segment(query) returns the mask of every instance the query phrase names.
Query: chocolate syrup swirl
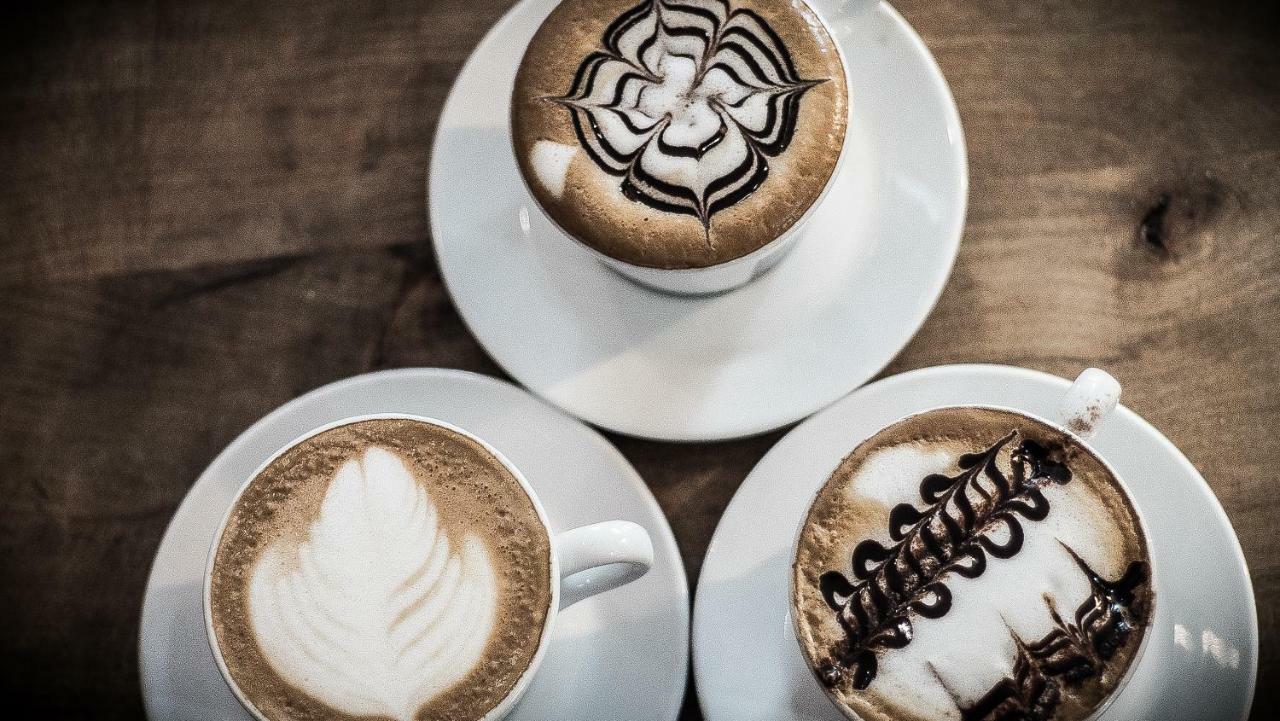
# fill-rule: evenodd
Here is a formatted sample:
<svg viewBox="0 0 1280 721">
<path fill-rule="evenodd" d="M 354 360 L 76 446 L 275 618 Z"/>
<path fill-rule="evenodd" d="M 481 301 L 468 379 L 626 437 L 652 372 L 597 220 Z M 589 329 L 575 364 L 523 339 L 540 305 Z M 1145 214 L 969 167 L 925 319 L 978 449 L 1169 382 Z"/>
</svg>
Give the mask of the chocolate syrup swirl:
<svg viewBox="0 0 1280 721">
<path fill-rule="evenodd" d="M 1012 634 L 1018 654 L 1012 676 L 1004 678 L 973 704 L 960 706 L 962 721 L 1050 721 L 1054 716 L 1064 692 L 1080 685 L 1102 673 L 1117 651 L 1129 642 L 1134 632 L 1145 624 L 1149 610 L 1146 598 L 1138 589 L 1149 581 L 1149 568 L 1146 562 L 1134 561 L 1117 581 L 1109 581 L 1093 570 L 1069 547 L 1063 545 L 1090 582 L 1091 595 L 1077 608 L 1071 622 L 1064 621 L 1050 598 L 1046 598 L 1055 628 L 1037 642 L 1029 643 Z"/>
<path fill-rule="evenodd" d="M 712 216 L 751 195 L 769 176 L 768 158 L 781 154 L 791 142 L 798 120 L 801 95 L 824 80 L 801 80 L 782 38 L 757 14 L 745 8 L 731 9 L 728 0 L 645 0 L 616 18 L 605 31 L 602 48 L 583 59 L 564 97 L 546 98 L 569 109 L 578 141 L 602 171 L 622 178 L 620 189 L 625 197 L 662 211 L 696 216 L 708 230 Z M 688 160 L 699 166 L 691 173 Z"/>
<path fill-rule="evenodd" d="M 1051 459 L 1049 450 L 1029 439 L 1022 440 L 1009 454 L 1013 478 L 1006 477 L 997 464 L 998 455 L 1020 435 L 1015 430 L 984 451 L 960 455 L 958 465 L 963 471 L 954 477 L 933 473 L 922 480 L 919 490 L 923 508 L 904 502 L 890 510 L 889 532 L 894 544 L 889 547 L 873 539 L 862 540 L 854 549 L 851 560 L 853 581 L 837 570 L 824 573 L 819 580 L 821 594 L 835 615 L 847 638 L 834 650 L 830 661 L 817 668 L 821 681 L 831 688 L 848 684 L 857 689 L 867 688 L 877 674 L 877 652 L 907 646 L 913 638 L 912 616 L 938 619 L 950 612 L 952 597 L 946 582 L 952 573 L 971 579 L 984 574 L 989 558 L 1008 559 L 1021 552 L 1024 540 L 1023 521 L 1042 521 L 1051 510 L 1040 488 L 1048 483 L 1065 484 L 1073 477 L 1067 466 Z"/>
</svg>

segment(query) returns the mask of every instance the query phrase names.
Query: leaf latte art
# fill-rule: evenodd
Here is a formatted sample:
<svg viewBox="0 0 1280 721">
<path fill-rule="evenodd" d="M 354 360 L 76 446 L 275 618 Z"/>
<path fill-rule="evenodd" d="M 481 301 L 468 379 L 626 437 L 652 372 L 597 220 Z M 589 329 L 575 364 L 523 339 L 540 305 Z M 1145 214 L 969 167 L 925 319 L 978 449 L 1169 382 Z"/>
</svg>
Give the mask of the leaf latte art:
<svg viewBox="0 0 1280 721">
<path fill-rule="evenodd" d="M 786 150 L 796 129 L 803 94 L 826 79 L 801 79 L 781 38 L 760 15 L 746 8 L 731 9 L 727 0 L 645 0 L 620 15 L 604 32 L 603 47 L 583 59 L 565 96 L 548 99 L 569 110 L 579 143 L 604 172 L 620 177 L 623 195 L 662 211 L 696 216 L 706 228 L 714 214 L 739 202 L 759 188 L 770 172 L 768 159 Z"/>
<path fill-rule="evenodd" d="M 421 707 L 467 676 L 478 665 L 496 621 L 497 579 L 485 542 L 472 534 L 451 540 L 431 499 L 396 453 L 374 446 L 342 465 L 330 482 L 305 540 L 298 544 L 277 540 L 263 554 L 249 580 L 249 616 L 258 645 L 270 666 L 294 687 L 335 709 L 353 715 L 412 720 Z"/>
</svg>

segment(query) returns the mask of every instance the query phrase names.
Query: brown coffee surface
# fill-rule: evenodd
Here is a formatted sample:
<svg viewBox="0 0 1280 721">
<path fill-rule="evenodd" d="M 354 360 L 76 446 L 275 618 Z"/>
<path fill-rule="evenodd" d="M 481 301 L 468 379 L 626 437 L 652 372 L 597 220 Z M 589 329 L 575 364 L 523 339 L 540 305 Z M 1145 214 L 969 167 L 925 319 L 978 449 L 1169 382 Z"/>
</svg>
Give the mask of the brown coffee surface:
<svg viewBox="0 0 1280 721">
<path fill-rule="evenodd" d="M 791 228 L 818 199 L 835 169 L 844 141 L 848 112 L 847 84 L 839 50 L 813 10 L 802 0 L 565 0 L 545 20 L 527 49 L 517 75 L 512 102 L 513 140 L 521 171 L 534 197 L 555 223 L 572 236 L 603 254 L 639 266 L 671 269 L 708 267 L 742 257 L 764 246 Z M 671 58 L 665 66 L 652 45 L 628 44 L 644 28 L 662 26 L 658 44 L 670 42 Z M 675 81 L 682 69 L 694 68 L 688 87 Z M 686 171 L 695 162 L 697 180 Z"/>
<path fill-rule="evenodd" d="M 295 546 L 309 537 L 332 479 L 342 466 L 371 448 L 385 449 L 399 457 L 434 503 L 442 530 L 455 540 L 469 534 L 483 543 L 496 574 L 496 624 L 473 671 L 412 714 L 419 721 L 464 721 L 481 718 L 507 696 L 531 662 L 538 647 L 551 600 L 550 542 L 534 506 L 515 477 L 479 443 L 447 429 L 410 419 L 374 419 L 340 426 L 310 437 L 281 454 L 253 479 L 231 512 L 214 557 L 208 597 L 216 640 L 230 675 L 249 701 L 272 721 L 334 721 L 359 718 L 321 702 L 284 679 L 264 653 L 249 614 L 249 582 L 266 549 L 274 545 Z"/>
<path fill-rule="evenodd" d="M 1135 506 L 1108 467 L 1086 447 L 1054 427 L 1010 411 L 968 407 L 933 410 L 896 422 L 857 446 L 830 476 L 813 501 L 800 533 L 792 573 L 792 607 L 799 643 L 819 682 L 846 716 L 864 721 L 1000 720 L 1081 721 L 1096 711 L 1124 679 L 1143 642 L 1154 608 L 1149 549 Z"/>
</svg>

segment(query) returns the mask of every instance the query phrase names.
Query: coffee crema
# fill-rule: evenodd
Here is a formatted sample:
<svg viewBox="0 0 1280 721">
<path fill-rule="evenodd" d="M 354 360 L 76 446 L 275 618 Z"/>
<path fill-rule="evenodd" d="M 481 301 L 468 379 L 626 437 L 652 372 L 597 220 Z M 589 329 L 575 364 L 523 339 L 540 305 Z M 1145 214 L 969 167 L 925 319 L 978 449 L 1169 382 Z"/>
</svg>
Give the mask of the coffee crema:
<svg viewBox="0 0 1280 721">
<path fill-rule="evenodd" d="M 819 492 L 801 530 L 792 576 L 792 608 L 800 645 L 817 678 L 847 716 L 865 721 L 1082 721 L 1092 716 L 1125 678 L 1141 646 L 1154 609 L 1149 550 L 1135 507 L 1106 465 L 1067 433 L 1018 413 L 990 408 L 945 408 L 913 416 L 893 424 L 859 445 L 840 465 Z"/>
<path fill-rule="evenodd" d="M 448 429 L 411 419 L 372 419 L 343 425 L 307 438 L 281 454 L 252 480 L 233 508 L 213 556 L 208 594 L 212 629 L 226 669 L 247 700 L 271 721 L 300 721 L 379 718 L 411 721 L 480 719 L 508 695 L 529 666 L 539 646 L 552 597 L 550 541 L 532 501 L 514 476 L 478 442 Z"/>
<path fill-rule="evenodd" d="M 839 51 L 814 11 L 803 0 L 565 0 L 545 20 L 528 46 L 516 78 L 512 108 L 513 135 L 519 166 L 535 198 L 559 226 L 592 248 L 633 265 L 668 269 L 706 267 L 747 255 L 788 231 L 821 195 L 841 154 L 847 120 L 847 86 Z"/>
</svg>

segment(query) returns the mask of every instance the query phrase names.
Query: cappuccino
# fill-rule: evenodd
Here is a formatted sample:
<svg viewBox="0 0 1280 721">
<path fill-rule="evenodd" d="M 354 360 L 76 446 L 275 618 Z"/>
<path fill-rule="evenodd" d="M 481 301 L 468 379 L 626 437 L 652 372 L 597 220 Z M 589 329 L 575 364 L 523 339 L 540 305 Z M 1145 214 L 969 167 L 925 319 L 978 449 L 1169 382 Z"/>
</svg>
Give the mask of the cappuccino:
<svg viewBox="0 0 1280 721">
<path fill-rule="evenodd" d="M 839 51 L 819 18 L 803 0 L 565 0 L 547 17 L 526 50 L 516 78 L 512 103 L 513 140 L 519 167 L 532 194 L 554 222 L 579 241 L 613 259 L 637 266 L 664 269 L 706 268 L 745 256 L 779 238 L 801 219 L 824 192 L 842 151 L 848 115 L 847 85 Z"/>
<path fill-rule="evenodd" d="M 312 435 L 277 456 L 251 480 L 235 503 L 213 551 L 207 593 L 211 634 L 224 669 L 248 704 L 269 721 L 306 721 L 376 717 L 408 721 L 481 719 L 507 697 L 533 661 L 541 642 L 553 595 L 550 539 L 537 509 L 516 477 L 480 443 L 453 430 L 422 421 L 395 418 L 356 421 Z"/>
<path fill-rule="evenodd" d="M 814 499 L 800 533 L 792 576 L 792 611 L 802 651 L 822 686 L 846 716 L 863 721 L 1082 721 L 1093 717 L 1123 682 L 1140 651 L 1155 607 L 1149 551 L 1138 513 L 1118 479 L 1098 457 L 1067 432 L 1019 413 L 991 408 L 961 407 L 933 410 L 896 422 L 859 445 L 836 469 Z"/>
</svg>

